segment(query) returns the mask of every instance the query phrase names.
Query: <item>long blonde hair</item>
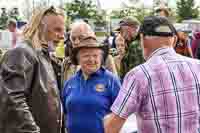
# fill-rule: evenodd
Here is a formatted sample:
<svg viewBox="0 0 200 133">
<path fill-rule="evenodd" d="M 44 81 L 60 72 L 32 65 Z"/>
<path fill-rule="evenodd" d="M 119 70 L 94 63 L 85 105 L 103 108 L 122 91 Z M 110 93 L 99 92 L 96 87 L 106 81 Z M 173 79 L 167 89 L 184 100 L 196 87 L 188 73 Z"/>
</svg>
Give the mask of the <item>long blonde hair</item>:
<svg viewBox="0 0 200 133">
<path fill-rule="evenodd" d="M 47 40 L 45 38 L 44 28 L 42 24 L 43 18 L 48 15 L 59 15 L 64 16 L 64 12 L 60 9 L 54 8 L 56 7 L 50 6 L 52 7 L 44 8 L 37 8 L 37 9 L 33 11 L 31 19 L 24 29 L 23 34 L 24 40 L 28 40 L 31 41 L 33 48 L 41 48 L 43 44 L 47 46 L 48 44 Z"/>
</svg>

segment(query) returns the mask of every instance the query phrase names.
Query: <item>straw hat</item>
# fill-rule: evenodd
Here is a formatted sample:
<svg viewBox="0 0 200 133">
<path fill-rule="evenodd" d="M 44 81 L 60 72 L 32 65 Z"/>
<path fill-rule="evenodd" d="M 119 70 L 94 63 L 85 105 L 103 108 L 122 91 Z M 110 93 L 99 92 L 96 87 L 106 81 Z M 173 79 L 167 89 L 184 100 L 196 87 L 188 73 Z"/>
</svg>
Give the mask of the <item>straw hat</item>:
<svg viewBox="0 0 200 133">
<path fill-rule="evenodd" d="M 103 58 L 104 56 L 104 62 L 107 57 L 109 52 L 109 46 L 104 44 L 98 43 L 97 39 L 91 36 L 88 37 L 87 37 L 81 40 L 79 44 L 80 45 L 78 45 L 72 49 L 72 61 L 74 65 L 78 65 L 77 56 L 78 53 L 81 48 L 98 48 L 102 49 L 102 50 L 104 53 Z"/>
</svg>

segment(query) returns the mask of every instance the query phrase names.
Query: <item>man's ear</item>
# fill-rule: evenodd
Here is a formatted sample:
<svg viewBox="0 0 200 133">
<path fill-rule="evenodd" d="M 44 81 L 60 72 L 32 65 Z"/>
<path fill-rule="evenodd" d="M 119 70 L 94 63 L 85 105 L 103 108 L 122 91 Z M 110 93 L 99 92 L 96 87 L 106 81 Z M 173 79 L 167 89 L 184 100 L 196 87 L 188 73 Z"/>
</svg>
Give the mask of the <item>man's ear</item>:
<svg viewBox="0 0 200 133">
<path fill-rule="evenodd" d="M 178 36 L 174 35 L 176 36 L 173 36 L 171 40 L 173 41 L 171 41 L 173 49 L 175 47 L 176 47 L 178 40 Z"/>
</svg>

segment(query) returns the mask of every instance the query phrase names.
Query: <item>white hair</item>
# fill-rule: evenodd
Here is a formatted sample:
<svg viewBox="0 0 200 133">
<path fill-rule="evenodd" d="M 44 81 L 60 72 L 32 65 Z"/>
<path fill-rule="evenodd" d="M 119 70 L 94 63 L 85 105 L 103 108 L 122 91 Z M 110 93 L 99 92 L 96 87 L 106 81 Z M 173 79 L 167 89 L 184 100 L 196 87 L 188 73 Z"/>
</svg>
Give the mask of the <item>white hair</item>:
<svg viewBox="0 0 200 133">
<path fill-rule="evenodd" d="M 87 29 L 92 30 L 91 26 L 85 22 L 83 21 L 77 21 L 75 22 L 70 25 L 70 29 L 73 30 L 71 29 L 75 29 L 79 27 L 83 27 Z"/>
<path fill-rule="evenodd" d="M 79 22 L 74 22 L 70 27 L 71 31 L 70 32 L 70 40 L 72 38 L 73 34 L 73 32 L 77 32 L 83 35 L 84 36 L 91 36 L 96 37 L 95 34 L 95 33 L 89 24 L 86 23 L 82 21 L 77 21 Z"/>
</svg>

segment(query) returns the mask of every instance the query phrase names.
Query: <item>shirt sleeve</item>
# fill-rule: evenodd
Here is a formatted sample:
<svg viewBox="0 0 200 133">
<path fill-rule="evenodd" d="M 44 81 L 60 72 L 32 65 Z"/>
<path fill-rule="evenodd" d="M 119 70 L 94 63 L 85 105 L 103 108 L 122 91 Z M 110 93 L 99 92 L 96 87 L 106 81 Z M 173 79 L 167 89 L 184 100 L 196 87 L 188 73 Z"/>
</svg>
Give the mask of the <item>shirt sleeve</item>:
<svg viewBox="0 0 200 133">
<path fill-rule="evenodd" d="M 127 117 L 133 113 L 137 112 L 139 109 L 142 98 L 140 89 L 141 90 L 142 89 L 139 84 L 139 83 L 136 79 L 135 75 L 131 73 L 128 73 L 125 77 L 122 87 L 120 90 L 118 95 L 111 108 L 112 112 L 121 117 L 126 119 Z"/>
</svg>

